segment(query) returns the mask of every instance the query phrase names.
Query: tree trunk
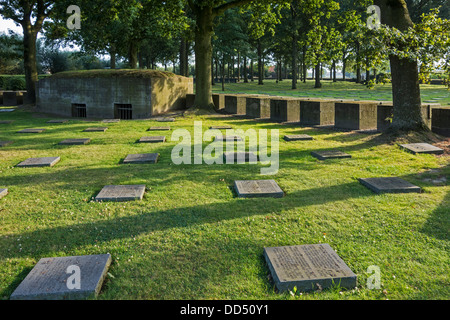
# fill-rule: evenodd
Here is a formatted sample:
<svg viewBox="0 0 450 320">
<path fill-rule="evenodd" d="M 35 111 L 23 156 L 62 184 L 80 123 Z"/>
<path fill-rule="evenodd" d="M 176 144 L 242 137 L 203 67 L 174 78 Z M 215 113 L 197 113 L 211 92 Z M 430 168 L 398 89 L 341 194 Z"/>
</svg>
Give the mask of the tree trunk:
<svg viewBox="0 0 450 320">
<path fill-rule="evenodd" d="M 135 69 L 137 68 L 138 60 L 138 49 L 137 45 L 135 41 L 131 41 L 129 44 L 129 66 L 131 69 Z"/>
<path fill-rule="evenodd" d="M 247 64 L 247 58 L 244 54 L 243 69 L 244 83 L 248 83 L 248 79 Z"/>
<path fill-rule="evenodd" d="M 214 86 L 215 84 L 214 71 L 213 73 L 214 67 L 214 62 L 212 58 L 211 60 L 211 71 L 212 69 L 211 74 L 211 85 Z"/>
<path fill-rule="evenodd" d="M 344 58 L 342 62 L 343 62 L 342 75 L 343 73 L 342 78 L 344 80 L 346 80 L 346 59 Z"/>
<path fill-rule="evenodd" d="M 321 73 L 320 75 L 321 69 L 321 64 L 319 63 L 317 63 L 315 67 L 315 84 L 314 88 L 321 88 L 322 86 L 320 79 L 321 77 Z"/>
<path fill-rule="evenodd" d="M 336 66 L 336 62 L 337 61 L 333 60 L 333 68 L 332 66 L 333 72 L 333 82 L 337 82 L 337 75 Z"/>
<path fill-rule="evenodd" d="M 183 38 L 181 39 L 180 48 L 180 75 L 187 77 L 189 76 L 189 72 L 188 55 L 189 43 Z"/>
<path fill-rule="evenodd" d="M 262 47 L 260 39 L 258 39 L 257 44 L 258 65 L 258 85 L 262 85 L 264 84 L 263 80 L 264 76 L 264 68 L 262 60 Z"/>
<path fill-rule="evenodd" d="M 298 66 L 297 62 L 298 52 L 298 48 L 297 35 L 295 30 L 294 32 L 292 42 L 292 84 L 291 88 L 293 89 L 297 89 L 297 72 Z"/>
<path fill-rule="evenodd" d="M 112 44 L 110 46 L 110 69 L 115 69 L 116 67 L 116 51 L 115 46 L 116 45 Z"/>
<path fill-rule="evenodd" d="M 213 24 L 214 16 L 212 11 L 212 7 L 205 6 L 203 7 L 197 7 L 195 35 L 195 58 L 196 66 L 195 70 L 196 76 L 196 92 L 194 104 L 195 107 L 203 109 L 214 109 L 214 106 L 212 98 L 211 73 L 212 46 L 211 42 L 213 31 Z"/>
<path fill-rule="evenodd" d="M 361 83 L 361 75 L 360 58 L 360 45 L 358 41 L 356 43 L 356 83 Z"/>
<path fill-rule="evenodd" d="M 240 72 L 240 59 L 241 61 L 240 53 L 238 53 L 237 60 L 237 82 L 240 82 L 241 75 Z"/>
<path fill-rule="evenodd" d="M 36 61 L 36 43 L 37 33 L 31 30 L 31 27 L 27 28 L 23 27 L 24 34 L 23 38 L 24 52 L 24 65 L 25 73 L 26 87 L 27 93 L 24 102 L 28 104 L 32 104 L 36 102 L 36 86 L 38 79 L 38 75 Z M 31 23 L 28 25 L 31 26 Z"/>
<path fill-rule="evenodd" d="M 252 58 L 251 60 L 250 70 L 250 74 L 251 82 L 255 81 L 254 80 L 254 62 Z"/>
<path fill-rule="evenodd" d="M 221 71 L 221 76 L 222 80 L 221 81 L 222 87 L 222 91 L 225 91 L 225 60 L 223 56 L 222 60 Z"/>
<path fill-rule="evenodd" d="M 429 130 L 424 121 L 421 109 L 421 101 L 418 71 L 418 64 L 416 60 L 403 59 L 392 55 L 389 57 L 390 61 L 392 80 L 392 89 L 394 109 L 393 110 L 393 120 L 391 126 L 391 130 L 402 130 L 406 131 L 413 130 Z M 379 6 L 381 10 L 381 23 L 394 27 L 401 31 L 404 31 L 413 26 L 405 0 L 375 0 L 374 4 Z"/>
</svg>

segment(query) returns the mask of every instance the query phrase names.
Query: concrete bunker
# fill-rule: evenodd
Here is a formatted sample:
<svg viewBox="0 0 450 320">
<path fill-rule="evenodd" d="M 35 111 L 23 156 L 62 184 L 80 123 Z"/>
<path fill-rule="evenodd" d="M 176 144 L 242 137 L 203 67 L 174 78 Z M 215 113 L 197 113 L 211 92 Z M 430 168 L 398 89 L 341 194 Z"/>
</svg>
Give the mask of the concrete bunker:
<svg viewBox="0 0 450 320">
<path fill-rule="evenodd" d="M 144 119 L 171 111 L 186 109 L 186 95 L 193 93 L 193 79 L 176 75 L 172 73 L 153 70 L 137 70 L 126 69 L 122 70 L 101 70 L 73 71 L 57 73 L 38 82 L 37 99 L 37 108 L 40 112 L 80 118 L 128 119 Z"/>
</svg>

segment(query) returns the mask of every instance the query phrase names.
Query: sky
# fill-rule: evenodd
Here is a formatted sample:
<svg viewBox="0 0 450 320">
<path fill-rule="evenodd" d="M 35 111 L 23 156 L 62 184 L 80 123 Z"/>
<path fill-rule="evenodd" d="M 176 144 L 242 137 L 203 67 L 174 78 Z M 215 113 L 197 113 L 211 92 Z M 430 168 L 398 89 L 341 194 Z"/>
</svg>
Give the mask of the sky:
<svg viewBox="0 0 450 320">
<path fill-rule="evenodd" d="M 21 34 L 21 35 L 23 34 L 22 29 L 22 27 L 18 26 L 17 27 L 13 21 L 14 20 L 6 19 L 6 20 L 1 17 L 0 15 L 0 32 L 5 33 L 7 33 L 9 28 L 10 29 L 11 29 L 17 33 Z"/>
</svg>

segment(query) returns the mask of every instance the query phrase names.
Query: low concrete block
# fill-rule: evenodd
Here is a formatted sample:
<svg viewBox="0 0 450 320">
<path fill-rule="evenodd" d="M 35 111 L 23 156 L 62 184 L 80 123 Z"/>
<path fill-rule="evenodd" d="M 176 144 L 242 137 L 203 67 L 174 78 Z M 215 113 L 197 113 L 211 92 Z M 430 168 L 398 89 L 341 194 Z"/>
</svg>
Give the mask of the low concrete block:
<svg viewBox="0 0 450 320">
<path fill-rule="evenodd" d="M 281 98 L 277 97 L 270 99 L 270 120 L 278 122 L 300 122 L 300 99 L 288 98 Z"/>
<path fill-rule="evenodd" d="M 11 295 L 10 300 L 73 300 L 93 298 L 98 295 L 111 263 L 111 258 L 110 254 L 102 254 L 100 255 L 74 256 L 68 257 L 46 258 L 41 259 Z"/>
<path fill-rule="evenodd" d="M 5 147 L 10 145 L 14 142 L 12 141 L 0 141 L 0 147 Z"/>
<path fill-rule="evenodd" d="M 18 105 L 17 96 L 17 92 L 15 91 L 3 91 L 3 105 L 6 106 L 16 106 Z"/>
<path fill-rule="evenodd" d="M 291 246 L 264 248 L 264 256 L 272 276 L 272 278 L 279 292 L 285 292 L 292 291 L 294 287 L 303 292 L 329 288 L 334 285 L 338 285 L 342 288 L 352 289 L 356 287 L 357 283 L 357 276 L 345 263 L 327 243 L 322 244 L 314 244 Z"/>
<path fill-rule="evenodd" d="M 438 134 L 448 137 L 450 137 L 450 107 L 442 107 L 438 108 L 433 108 L 432 111 L 432 131 Z"/>
<path fill-rule="evenodd" d="M 381 178 L 360 178 L 359 180 L 361 184 L 365 186 L 369 189 L 376 193 L 421 193 L 421 188 L 410 183 L 400 178 L 394 177 L 383 177 Z"/>
<path fill-rule="evenodd" d="M 372 130 L 377 128 L 377 106 L 376 102 L 353 102 L 355 103 L 347 102 L 344 103 L 338 102 L 335 105 L 335 128 L 354 130 Z"/>
<path fill-rule="evenodd" d="M 245 115 L 246 113 L 246 95 L 225 95 L 224 100 L 225 104 L 225 108 L 224 108 L 226 113 L 238 115 Z"/>
<path fill-rule="evenodd" d="M 282 190 L 274 180 L 239 180 L 235 182 L 234 186 L 238 197 L 243 198 L 268 197 L 279 198 L 284 197 L 284 193 Z"/>
<path fill-rule="evenodd" d="M 270 118 L 270 98 L 268 97 L 248 97 L 246 100 L 246 116 L 253 118 L 268 119 Z"/>
<path fill-rule="evenodd" d="M 306 125 L 334 125 L 335 121 L 335 102 L 326 100 L 312 100 L 306 101 L 300 101 L 300 123 Z"/>
<path fill-rule="evenodd" d="M 8 194 L 8 189 L 4 188 L 0 188 L 0 199 L 4 197 Z"/>
<path fill-rule="evenodd" d="M 60 157 L 42 157 L 40 158 L 30 158 L 18 164 L 17 167 L 52 167 L 60 161 Z"/>
<path fill-rule="evenodd" d="M 143 196 L 145 192 L 145 185 L 106 185 L 95 198 L 96 201 L 111 201 L 118 202 L 125 201 L 142 200 Z"/>
</svg>

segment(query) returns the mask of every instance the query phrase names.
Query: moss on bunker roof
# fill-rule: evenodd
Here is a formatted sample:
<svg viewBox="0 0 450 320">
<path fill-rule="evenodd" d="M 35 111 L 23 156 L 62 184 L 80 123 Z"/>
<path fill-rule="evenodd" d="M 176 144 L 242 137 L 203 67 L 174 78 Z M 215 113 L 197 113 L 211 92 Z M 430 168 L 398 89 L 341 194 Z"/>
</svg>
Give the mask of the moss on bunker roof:
<svg viewBox="0 0 450 320">
<path fill-rule="evenodd" d="M 50 78 L 110 78 L 114 77 L 133 78 L 166 78 L 178 76 L 170 72 L 166 72 L 155 70 L 126 69 L 99 69 L 97 70 L 91 70 L 69 71 L 62 72 L 53 74 Z"/>
</svg>

